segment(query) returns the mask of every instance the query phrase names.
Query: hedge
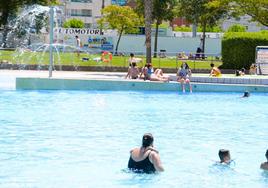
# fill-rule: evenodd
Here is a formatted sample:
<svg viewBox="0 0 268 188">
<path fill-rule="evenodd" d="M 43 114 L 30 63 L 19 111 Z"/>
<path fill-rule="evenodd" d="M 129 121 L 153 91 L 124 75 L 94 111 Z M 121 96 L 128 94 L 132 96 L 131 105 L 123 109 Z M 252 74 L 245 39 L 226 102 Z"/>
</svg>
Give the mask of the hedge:
<svg viewBox="0 0 268 188">
<path fill-rule="evenodd" d="M 227 32 L 226 34 L 225 32 L 222 42 L 222 58 L 223 64 L 220 68 L 229 69 L 240 69 L 244 67 L 244 68 L 249 69 L 250 65 L 255 62 L 255 54 L 256 46 L 268 46 L 268 32 Z"/>
</svg>

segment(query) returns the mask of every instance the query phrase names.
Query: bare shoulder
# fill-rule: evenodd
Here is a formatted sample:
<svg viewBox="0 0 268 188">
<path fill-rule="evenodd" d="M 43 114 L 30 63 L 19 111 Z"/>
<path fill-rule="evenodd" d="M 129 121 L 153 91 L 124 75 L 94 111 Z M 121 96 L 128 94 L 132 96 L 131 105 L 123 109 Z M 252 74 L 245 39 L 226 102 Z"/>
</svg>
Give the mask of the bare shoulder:
<svg viewBox="0 0 268 188">
<path fill-rule="evenodd" d="M 131 153 L 135 151 L 137 151 L 141 148 L 134 148 L 130 150 L 130 154 Z"/>
<path fill-rule="evenodd" d="M 150 153 L 150 157 L 154 160 L 159 158 L 159 155 L 157 151 L 151 151 Z"/>
</svg>

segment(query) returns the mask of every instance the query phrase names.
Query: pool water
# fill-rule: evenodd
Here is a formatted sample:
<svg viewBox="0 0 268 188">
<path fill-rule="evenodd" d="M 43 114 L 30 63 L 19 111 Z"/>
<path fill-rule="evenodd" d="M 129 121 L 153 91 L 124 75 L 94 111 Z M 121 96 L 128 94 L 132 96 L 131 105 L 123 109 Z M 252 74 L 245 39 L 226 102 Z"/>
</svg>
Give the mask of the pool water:
<svg viewBox="0 0 268 188">
<path fill-rule="evenodd" d="M 237 187 L 268 187 L 268 173 L 259 169 L 260 163 L 265 161 L 264 155 L 268 145 L 268 109 L 268 94 L 253 94 L 248 98 L 241 98 L 242 93 L 200 93 L 186 94 L 171 92 L 132 92 L 76 91 L 28 91 L 0 90 L 0 187 L 107 187 L 111 188 L 130 187 L 152 187 L 156 188 L 171 187 Z M 136 174 L 126 171 L 130 148 L 141 145 L 141 136 L 147 132 L 151 132 L 155 138 L 155 145 L 159 151 L 165 172 L 155 175 L 149 174 Z M 228 167 L 214 165 L 218 158 L 218 151 L 222 147 L 230 150 L 235 163 Z"/>
</svg>

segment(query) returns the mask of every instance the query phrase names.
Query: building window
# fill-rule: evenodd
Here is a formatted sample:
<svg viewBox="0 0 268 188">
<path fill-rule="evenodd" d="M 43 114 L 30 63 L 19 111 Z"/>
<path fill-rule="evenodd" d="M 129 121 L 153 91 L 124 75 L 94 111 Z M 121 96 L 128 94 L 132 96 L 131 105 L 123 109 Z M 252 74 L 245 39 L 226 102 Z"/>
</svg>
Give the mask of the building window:
<svg viewBox="0 0 268 188">
<path fill-rule="evenodd" d="M 71 15 L 69 16 L 74 16 L 87 17 L 91 17 L 92 15 L 92 10 L 84 9 L 71 9 Z"/>
<path fill-rule="evenodd" d="M 71 2 L 85 3 L 92 3 L 92 0 L 71 0 Z"/>
</svg>

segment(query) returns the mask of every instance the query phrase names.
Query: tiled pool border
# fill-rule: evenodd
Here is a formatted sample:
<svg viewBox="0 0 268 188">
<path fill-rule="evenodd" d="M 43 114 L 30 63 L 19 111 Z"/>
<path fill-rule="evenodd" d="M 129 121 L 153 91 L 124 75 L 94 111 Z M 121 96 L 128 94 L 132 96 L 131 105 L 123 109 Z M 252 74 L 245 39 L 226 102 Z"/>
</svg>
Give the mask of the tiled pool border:
<svg viewBox="0 0 268 188">
<path fill-rule="evenodd" d="M 99 90 L 122 91 L 181 91 L 181 85 L 177 82 L 169 82 L 169 83 L 134 80 L 112 80 L 90 79 L 70 79 L 48 78 L 16 78 L 16 89 L 21 90 Z M 202 92 L 243 92 L 246 90 L 252 92 L 268 92 L 268 86 L 262 85 L 231 84 L 211 83 L 192 83 L 193 91 Z M 186 90 L 189 88 L 186 86 Z"/>
</svg>

